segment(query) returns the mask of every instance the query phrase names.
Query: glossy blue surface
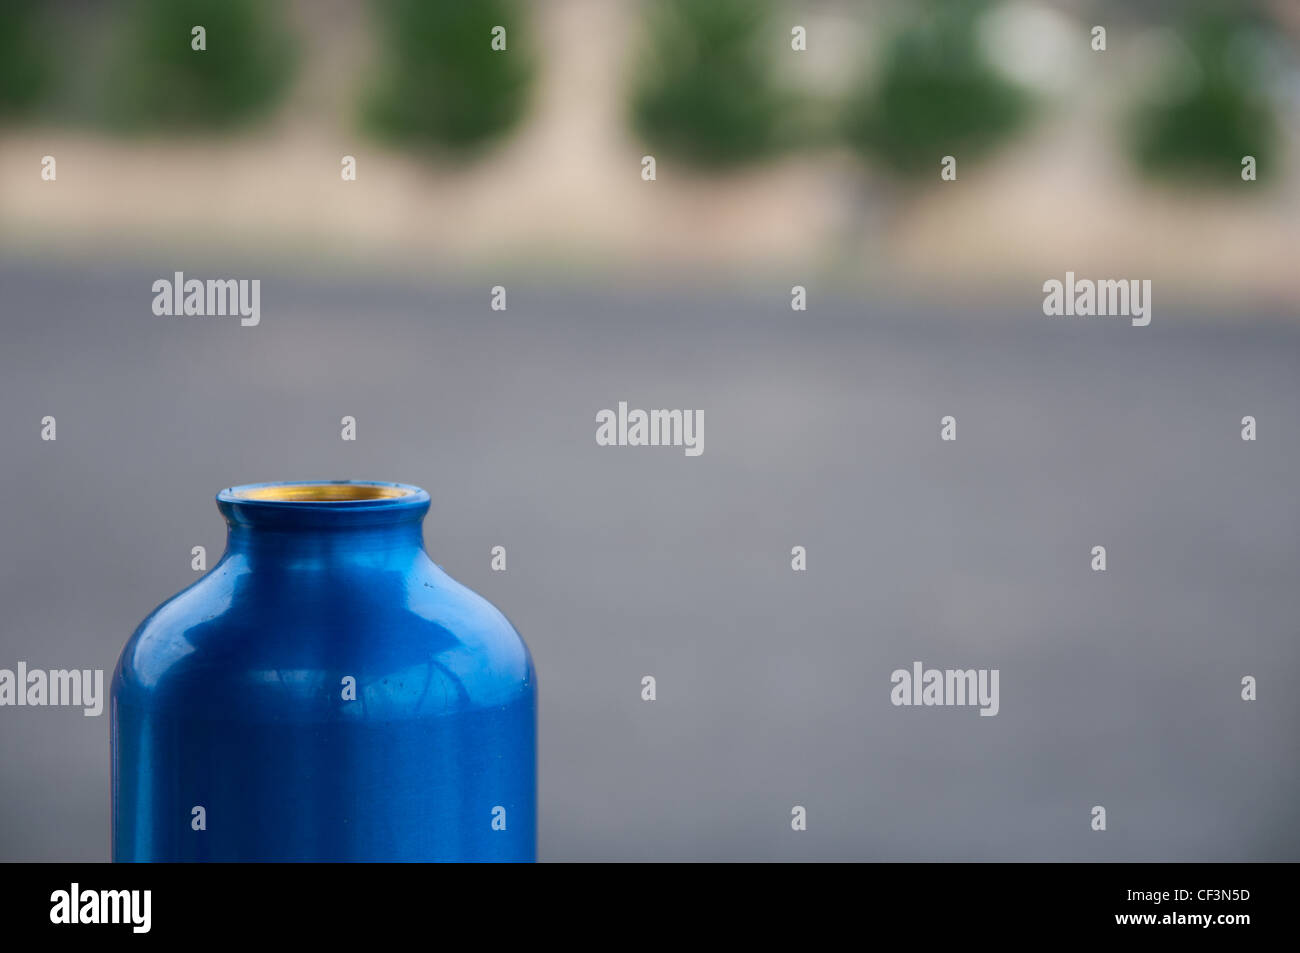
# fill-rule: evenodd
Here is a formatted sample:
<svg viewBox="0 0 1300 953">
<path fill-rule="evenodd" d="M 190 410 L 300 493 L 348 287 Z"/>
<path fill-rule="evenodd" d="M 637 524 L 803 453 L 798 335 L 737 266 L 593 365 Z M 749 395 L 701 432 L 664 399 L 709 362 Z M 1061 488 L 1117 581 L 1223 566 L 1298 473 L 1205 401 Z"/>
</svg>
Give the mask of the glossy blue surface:
<svg viewBox="0 0 1300 953">
<path fill-rule="evenodd" d="M 430 502 L 424 490 L 391 484 L 364 484 L 408 493 L 395 499 L 287 502 L 240 498 L 254 486 L 221 491 L 217 503 L 228 523 L 227 552 L 207 575 L 154 611 L 126 643 L 112 687 L 113 855 L 115 861 L 533 861 L 536 842 L 536 682 L 529 651 L 506 618 L 487 601 L 448 577 L 423 551 L 421 522 Z M 346 698 L 348 678 L 355 679 L 355 699 Z M 201 806 L 206 829 L 195 830 Z"/>
</svg>

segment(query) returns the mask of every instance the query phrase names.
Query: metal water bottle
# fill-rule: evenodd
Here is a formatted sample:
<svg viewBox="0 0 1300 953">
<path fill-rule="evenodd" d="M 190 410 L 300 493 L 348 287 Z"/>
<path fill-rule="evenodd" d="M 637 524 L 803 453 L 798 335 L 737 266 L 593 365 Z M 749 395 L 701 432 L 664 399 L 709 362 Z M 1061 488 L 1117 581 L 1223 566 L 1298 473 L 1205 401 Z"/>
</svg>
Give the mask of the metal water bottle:
<svg viewBox="0 0 1300 953">
<path fill-rule="evenodd" d="M 222 490 L 216 500 L 228 524 L 227 551 L 209 574 L 156 609 L 128 639 L 111 686 L 113 858 L 117 861 L 533 861 L 536 848 L 536 679 L 529 651 L 508 620 L 487 601 L 450 578 L 426 556 L 421 531 L 430 496 L 418 487 L 391 483 L 323 482 L 246 485 Z"/>
</svg>

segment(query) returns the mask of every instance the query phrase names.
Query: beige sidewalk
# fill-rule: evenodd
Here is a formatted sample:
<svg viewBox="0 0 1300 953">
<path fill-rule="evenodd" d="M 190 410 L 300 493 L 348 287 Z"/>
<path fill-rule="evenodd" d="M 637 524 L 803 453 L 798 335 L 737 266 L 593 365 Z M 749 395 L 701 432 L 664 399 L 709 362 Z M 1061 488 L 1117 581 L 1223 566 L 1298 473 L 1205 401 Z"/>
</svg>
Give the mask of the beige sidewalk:
<svg viewBox="0 0 1300 953">
<path fill-rule="evenodd" d="M 1279 185 L 1236 183 L 1218 192 L 1154 189 L 1135 180 L 1104 132 L 1106 117 L 1095 103 L 1061 114 L 984 165 L 959 166 L 958 182 L 933 184 L 905 193 L 876 179 L 849 154 L 798 155 L 726 176 L 704 177 L 661 156 L 655 183 L 640 180 L 642 148 L 626 130 L 626 72 L 636 25 L 626 4 L 562 0 L 537 19 L 538 47 L 564 54 L 542 56 L 537 98 L 524 126 L 475 165 L 454 166 L 379 148 L 354 131 L 356 80 L 369 54 L 353 38 L 367 33 L 356 6 L 340 3 L 297 5 L 305 64 L 289 100 L 269 124 L 239 135 L 133 141 L 60 128 L 10 128 L 0 140 L 0 247 L 51 252 L 192 246 L 311 261 L 319 258 L 402 267 L 491 264 L 505 259 L 590 266 L 832 270 L 850 280 L 894 280 L 955 287 L 1050 277 L 1068 270 L 1110 276 L 1157 276 L 1183 291 L 1300 304 L 1294 261 L 1300 245 L 1300 174 L 1290 167 Z M 357 157 L 357 181 L 340 179 L 342 156 Z M 57 159 L 57 182 L 41 181 L 41 159 Z"/>
</svg>

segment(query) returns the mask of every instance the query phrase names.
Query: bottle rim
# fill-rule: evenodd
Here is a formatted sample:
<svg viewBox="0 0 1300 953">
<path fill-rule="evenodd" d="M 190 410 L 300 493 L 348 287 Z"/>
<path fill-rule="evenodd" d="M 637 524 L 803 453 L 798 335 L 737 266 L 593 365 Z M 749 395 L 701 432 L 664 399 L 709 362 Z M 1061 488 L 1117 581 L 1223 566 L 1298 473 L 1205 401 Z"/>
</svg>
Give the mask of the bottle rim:
<svg viewBox="0 0 1300 953">
<path fill-rule="evenodd" d="M 408 484 L 379 481 L 347 480 L 313 480 L 309 481 L 282 481 L 246 484 L 224 488 L 216 495 L 219 502 L 250 504 L 292 505 L 317 504 L 332 507 L 362 505 L 374 506 L 410 504 L 428 500 L 428 494 L 420 487 Z"/>
<path fill-rule="evenodd" d="M 344 527 L 366 523 L 399 521 L 421 518 L 430 505 L 429 493 L 416 485 L 379 481 L 351 480 L 309 480 L 255 483 L 226 487 L 215 496 L 218 507 L 231 524 L 291 528 L 314 525 Z"/>
</svg>

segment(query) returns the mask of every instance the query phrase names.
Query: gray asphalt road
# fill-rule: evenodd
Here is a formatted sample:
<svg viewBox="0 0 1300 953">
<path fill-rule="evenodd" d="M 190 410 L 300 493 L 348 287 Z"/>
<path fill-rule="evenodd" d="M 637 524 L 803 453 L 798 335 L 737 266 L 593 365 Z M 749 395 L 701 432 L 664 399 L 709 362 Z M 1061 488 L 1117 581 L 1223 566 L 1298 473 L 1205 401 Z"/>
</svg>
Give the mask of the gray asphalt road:
<svg viewBox="0 0 1300 953">
<path fill-rule="evenodd" d="M 544 859 L 799 859 L 1300 860 L 1300 666 L 1299 333 L 1267 322 L 1215 329 L 1166 307 L 1145 330 L 1106 320 L 1045 319 L 1037 289 L 1003 307 L 885 303 L 815 294 L 808 314 L 791 313 L 785 275 L 717 287 L 560 284 L 494 277 L 478 285 L 263 276 L 261 326 L 243 329 L 230 319 L 154 317 L 150 284 L 180 267 L 199 277 L 224 277 L 208 263 L 178 257 L 126 266 L 0 264 L 1 667 L 111 667 L 126 636 L 152 607 L 191 581 L 191 546 L 219 555 L 224 531 L 211 496 L 226 484 L 277 479 L 366 477 L 420 483 L 434 496 L 426 543 L 438 563 L 498 604 L 525 634 L 537 661 L 541 691 L 541 853 Z M 108 858 L 108 720 L 66 710 L 0 707 L 0 861 Z M 1001 712 L 891 706 L 889 673 L 919 660 L 937 668 L 998 668 Z M 706 451 L 596 446 L 594 414 L 625 399 L 634 407 L 703 409 Z M 509 311 L 489 311 L 487 287 L 508 283 Z M 508 572 L 489 571 L 491 546 L 507 546 Z M 940 443 L 939 419 L 957 417 L 957 442 Z M 1244 414 L 1259 418 L 1259 441 L 1239 439 Z M 357 417 L 358 441 L 339 440 L 341 416 Z M 57 442 L 39 440 L 42 416 L 57 416 Z M 1108 571 L 1090 571 L 1092 546 L 1107 546 Z M 1240 700 L 1242 676 L 1258 677 L 1258 701 Z M 807 546 L 808 571 L 790 571 L 793 545 Z M 791 806 L 807 807 L 808 831 L 791 831 Z M 657 677 L 658 701 L 639 699 L 644 674 Z M 1107 831 L 1090 830 L 1092 806 L 1107 808 Z"/>
</svg>

